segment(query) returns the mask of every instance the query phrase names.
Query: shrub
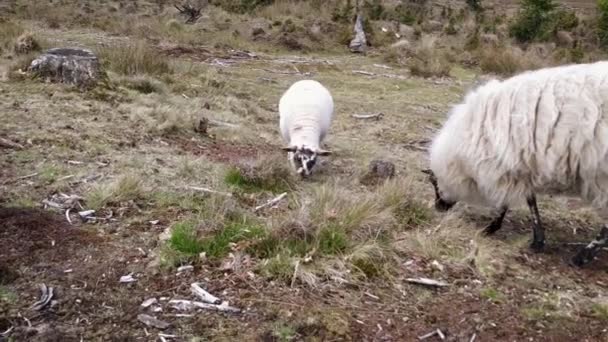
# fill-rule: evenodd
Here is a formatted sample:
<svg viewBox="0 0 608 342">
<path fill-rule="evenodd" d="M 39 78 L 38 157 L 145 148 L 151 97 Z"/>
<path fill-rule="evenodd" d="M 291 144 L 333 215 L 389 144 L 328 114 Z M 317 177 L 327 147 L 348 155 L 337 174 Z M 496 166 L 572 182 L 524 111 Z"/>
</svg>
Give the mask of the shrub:
<svg viewBox="0 0 608 342">
<path fill-rule="evenodd" d="M 332 19 L 334 22 L 349 23 L 351 22 L 354 16 L 354 12 L 355 8 L 353 5 L 351 0 L 346 0 L 343 6 L 336 6 L 332 13 Z"/>
<path fill-rule="evenodd" d="M 598 30 L 598 37 L 600 41 L 600 45 L 604 48 L 608 48 L 608 0 L 598 0 L 598 13 L 599 15 L 597 32 Z"/>
<path fill-rule="evenodd" d="M 385 9 L 380 0 L 373 0 L 369 1 L 365 1 L 363 5 L 364 12 L 365 12 L 367 17 L 371 20 L 381 20 L 386 18 L 386 13 Z"/>
<path fill-rule="evenodd" d="M 472 11 L 476 12 L 480 12 L 484 9 L 483 8 L 481 4 L 481 0 L 466 0 L 467 5 Z"/>
<path fill-rule="evenodd" d="M 556 7 L 555 3 L 551 0 L 522 0 L 521 3 L 522 9 L 516 20 L 510 28 L 510 34 L 520 42 L 528 42 L 538 38 L 547 32 L 551 19 L 551 15 Z"/>
<path fill-rule="evenodd" d="M 435 47 L 435 37 L 424 37 L 418 47 L 413 51 L 413 55 L 409 66 L 412 75 L 428 78 L 429 77 L 442 77 L 449 76 L 451 66 L 445 55 L 440 50 Z"/>
</svg>

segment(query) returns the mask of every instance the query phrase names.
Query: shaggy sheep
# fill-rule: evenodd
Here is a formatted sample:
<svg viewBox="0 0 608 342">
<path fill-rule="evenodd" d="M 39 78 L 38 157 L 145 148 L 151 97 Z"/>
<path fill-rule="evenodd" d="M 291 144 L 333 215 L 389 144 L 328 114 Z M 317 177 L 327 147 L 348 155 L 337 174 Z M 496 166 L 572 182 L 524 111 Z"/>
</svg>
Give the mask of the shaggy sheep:
<svg viewBox="0 0 608 342">
<path fill-rule="evenodd" d="M 302 80 L 295 83 L 284 93 L 279 102 L 280 126 L 283 139 L 288 145 L 282 149 L 288 152 L 288 158 L 295 171 L 302 176 L 310 176 L 318 156 L 327 156 L 332 152 L 321 149 L 320 145 L 328 131 L 332 120 L 334 105 L 330 92 L 318 82 L 313 80 Z"/>
<path fill-rule="evenodd" d="M 535 194 L 548 194 L 577 195 L 597 209 L 602 219 L 608 219 L 608 62 L 548 68 L 520 74 L 504 81 L 492 80 L 468 94 L 463 102 L 453 108 L 446 123 L 433 141 L 430 153 L 430 170 L 426 170 L 436 194 L 435 208 L 444 211 L 449 210 L 457 201 L 490 206 L 500 210 L 500 214 L 485 230 L 488 235 L 498 230 L 508 209 L 526 202 L 533 216 L 534 238 L 531 247 L 538 252 L 544 247 L 544 233 L 536 203 Z M 581 266 L 592 260 L 601 248 L 608 245 L 608 228 L 604 227 L 596 240 L 585 247 L 572 260 L 573 264 Z"/>
</svg>

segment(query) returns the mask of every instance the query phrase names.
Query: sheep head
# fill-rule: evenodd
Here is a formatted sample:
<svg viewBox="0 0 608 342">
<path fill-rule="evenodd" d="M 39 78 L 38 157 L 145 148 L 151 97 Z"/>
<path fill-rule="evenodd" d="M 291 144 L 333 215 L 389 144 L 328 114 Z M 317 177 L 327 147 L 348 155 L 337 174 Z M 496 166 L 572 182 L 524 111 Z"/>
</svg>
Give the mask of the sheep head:
<svg viewBox="0 0 608 342">
<path fill-rule="evenodd" d="M 297 146 L 291 145 L 281 148 L 288 153 L 289 159 L 292 165 L 298 174 L 303 177 L 310 176 L 315 165 L 317 160 L 317 156 L 328 156 L 333 152 L 317 148 L 311 148 L 304 146 Z"/>
<path fill-rule="evenodd" d="M 426 169 L 421 171 L 427 175 L 428 175 L 429 180 L 433 187 L 436 195 L 435 202 L 435 206 L 436 210 L 444 212 L 449 210 L 458 202 L 448 201 L 442 198 L 441 193 L 439 189 L 437 178 L 431 169 Z"/>
</svg>

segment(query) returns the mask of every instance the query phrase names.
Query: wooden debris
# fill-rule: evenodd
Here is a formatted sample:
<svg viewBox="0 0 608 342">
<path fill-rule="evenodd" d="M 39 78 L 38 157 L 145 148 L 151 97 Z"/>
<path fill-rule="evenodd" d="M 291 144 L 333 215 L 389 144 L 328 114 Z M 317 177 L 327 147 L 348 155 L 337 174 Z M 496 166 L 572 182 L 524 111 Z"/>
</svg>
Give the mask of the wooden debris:
<svg viewBox="0 0 608 342">
<path fill-rule="evenodd" d="M 122 276 L 120 277 L 119 282 L 122 283 L 127 283 L 136 282 L 137 280 L 132 275 L 132 273 L 129 274 L 124 276 Z"/>
<path fill-rule="evenodd" d="M 445 340 L 445 336 L 443 332 L 441 330 L 437 329 L 427 334 L 418 337 L 419 340 L 425 340 L 436 335 L 442 340 Z"/>
<path fill-rule="evenodd" d="M 32 307 L 34 309 L 38 311 L 41 310 L 49 304 L 53 298 L 54 293 L 54 289 L 51 287 L 47 287 L 44 283 L 39 285 L 40 290 L 41 292 L 41 296 L 40 300 L 34 303 Z"/>
<path fill-rule="evenodd" d="M 406 280 L 407 282 L 422 285 L 438 287 L 444 287 L 449 286 L 449 284 L 444 282 L 422 277 L 420 278 L 407 278 Z"/>
<path fill-rule="evenodd" d="M 376 74 L 375 73 L 359 70 L 353 70 L 352 73 L 357 74 L 368 76 L 376 76 Z"/>
<path fill-rule="evenodd" d="M 65 212 L 65 216 L 70 225 L 72 225 L 73 224 L 71 220 L 70 215 L 69 216 L 71 208 L 68 208 Z"/>
<path fill-rule="evenodd" d="M 223 192 L 210 189 L 202 187 L 191 186 L 187 186 L 186 188 L 192 190 L 209 193 L 213 194 L 217 194 L 229 197 L 232 197 L 232 194 L 230 193 Z"/>
<path fill-rule="evenodd" d="M 187 300 L 170 300 L 168 303 L 169 306 L 177 310 L 184 311 L 188 311 L 193 310 L 198 308 L 203 309 L 234 313 L 239 313 L 241 310 L 235 307 L 229 306 L 227 302 L 223 302 L 219 305 Z"/>
<path fill-rule="evenodd" d="M 352 73 L 366 76 L 375 77 L 375 76 L 389 78 L 395 79 L 399 79 L 403 80 L 408 78 L 406 77 L 401 75 L 393 74 L 378 74 L 371 72 L 360 70 L 352 70 Z"/>
<path fill-rule="evenodd" d="M 379 113 L 367 114 L 352 114 L 351 116 L 356 119 L 374 119 L 377 121 L 383 118 L 384 117 L 384 113 L 380 112 Z"/>
<path fill-rule="evenodd" d="M 57 209 L 63 210 L 64 209 L 63 205 L 60 204 L 46 199 L 45 199 L 41 202 L 46 206 L 51 207 Z"/>
<path fill-rule="evenodd" d="M 272 199 L 264 204 L 255 207 L 254 212 L 256 212 L 264 208 L 276 205 L 279 202 L 284 198 L 287 196 L 287 192 L 285 192 Z"/>
<path fill-rule="evenodd" d="M 84 211 L 77 212 L 81 218 L 81 219 L 86 220 L 92 216 L 94 213 L 95 215 L 95 210 L 84 210 Z"/>
<path fill-rule="evenodd" d="M 154 298 L 150 298 L 141 303 L 141 305 L 140 306 L 144 308 L 150 307 L 152 305 L 157 303 L 158 301 L 157 299 L 153 297 Z"/>
<path fill-rule="evenodd" d="M 0 147 L 18 149 L 23 149 L 24 147 L 23 145 L 19 144 L 4 138 L 0 138 Z"/>
<path fill-rule="evenodd" d="M 149 326 L 159 329 L 163 330 L 169 327 L 171 325 L 167 322 L 159 320 L 152 316 L 144 314 L 139 314 L 137 317 L 139 321 Z"/>
<path fill-rule="evenodd" d="M 192 293 L 200 298 L 203 302 L 213 304 L 221 304 L 221 300 L 218 298 L 214 296 L 205 290 L 197 283 L 192 283 L 191 285 L 191 289 Z"/>
<path fill-rule="evenodd" d="M 195 268 L 191 265 L 185 265 L 183 266 L 179 266 L 177 270 L 178 274 L 183 272 L 190 271 L 191 271 Z"/>
<path fill-rule="evenodd" d="M 477 335 L 474 333 L 471 337 L 469 341 L 470 342 L 474 342 L 476 339 Z"/>
<path fill-rule="evenodd" d="M 80 165 L 84 164 L 84 162 L 71 160 L 69 160 L 68 159 L 67 164 L 74 165 Z"/>
</svg>

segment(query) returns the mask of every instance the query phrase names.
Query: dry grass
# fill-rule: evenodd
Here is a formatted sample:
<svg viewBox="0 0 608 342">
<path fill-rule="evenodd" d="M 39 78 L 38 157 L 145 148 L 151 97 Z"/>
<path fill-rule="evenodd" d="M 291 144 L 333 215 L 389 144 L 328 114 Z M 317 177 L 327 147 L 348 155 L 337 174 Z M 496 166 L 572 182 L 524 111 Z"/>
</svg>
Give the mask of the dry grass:
<svg viewBox="0 0 608 342">
<path fill-rule="evenodd" d="M 142 178 L 133 174 L 127 174 L 110 183 L 100 184 L 95 186 L 86 194 L 85 201 L 88 208 L 96 210 L 101 209 L 107 206 L 118 205 L 126 202 L 140 200 L 145 198 L 145 193 Z"/>
<path fill-rule="evenodd" d="M 110 46 L 99 49 L 97 52 L 103 63 L 111 70 L 120 74 L 127 75 L 139 75 L 143 74 L 158 75 L 166 74 L 171 72 L 171 68 L 166 57 L 150 47 L 145 41 L 138 41 L 134 43 L 126 45 Z"/>
<path fill-rule="evenodd" d="M 505 47 L 485 47 L 480 52 L 480 66 L 481 70 L 487 73 L 492 73 L 506 76 L 510 76 L 522 71 L 538 68 L 538 58 L 532 58 L 524 54 L 519 50 L 508 46 Z"/>
<path fill-rule="evenodd" d="M 422 37 L 418 46 L 414 47 L 411 59 L 408 64 L 412 75 L 428 78 L 429 77 L 445 77 L 450 75 L 451 65 L 444 52 L 436 47 L 437 37 L 429 35 Z"/>
</svg>

